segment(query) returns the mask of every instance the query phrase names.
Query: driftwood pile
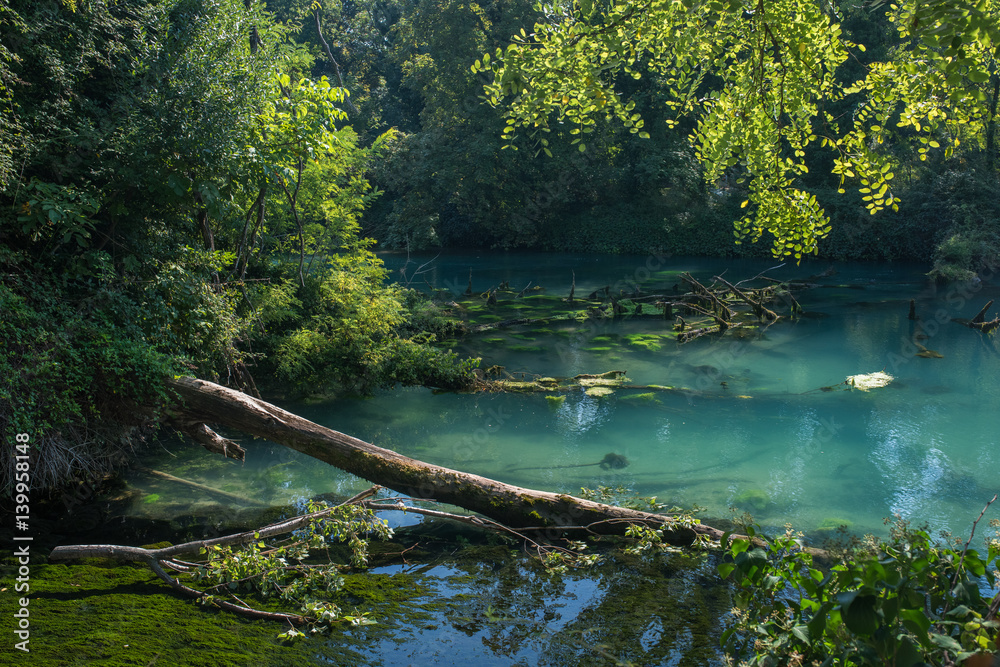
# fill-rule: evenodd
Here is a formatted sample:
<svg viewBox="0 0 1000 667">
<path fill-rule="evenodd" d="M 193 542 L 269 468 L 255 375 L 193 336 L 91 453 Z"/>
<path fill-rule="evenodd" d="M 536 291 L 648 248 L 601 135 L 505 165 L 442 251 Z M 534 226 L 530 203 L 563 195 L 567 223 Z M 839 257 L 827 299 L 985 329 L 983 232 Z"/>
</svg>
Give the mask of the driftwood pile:
<svg viewBox="0 0 1000 667">
<path fill-rule="evenodd" d="M 685 272 L 678 283 L 667 289 L 645 293 L 638 287 L 633 291 L 620 290 L 615 295 L 609 285 L 594 291 L 584 299 L 576 297 L 575 273 L 569 296 L 564 302 L 582 309 L 538 318 L 516 318 L 470 326 L 466 331 L 475 333 L 519 325 L 529 325 L 580 319 L 581 315 L 590 319 L 619 319 L 625 317 L 657 317 L 673 321 L 672 330 L 679 342 L 684 343 L 709 334 L 722 334 L 732 330 L 765 328 L 785 317 L 794 318 L 803 314 L 802 308 L 792 293 L 792 289 L 806 289 L 818 286 L 810 281 L 820 276 L 790 283 L 759 276 L 734 284 L 717 275 L 709 285 L 704 284 Z M 524 296 L 529 287 L 515 293 L 505 282 L 479 295 L 491 306 L 498 304 L 498 294 L 509 293 L 516 299 Z M 751 288 L 744 284 L 755 280 L 766 284 Z M 775 309 L 787 312 L 783 317 Z"/>
</svg>

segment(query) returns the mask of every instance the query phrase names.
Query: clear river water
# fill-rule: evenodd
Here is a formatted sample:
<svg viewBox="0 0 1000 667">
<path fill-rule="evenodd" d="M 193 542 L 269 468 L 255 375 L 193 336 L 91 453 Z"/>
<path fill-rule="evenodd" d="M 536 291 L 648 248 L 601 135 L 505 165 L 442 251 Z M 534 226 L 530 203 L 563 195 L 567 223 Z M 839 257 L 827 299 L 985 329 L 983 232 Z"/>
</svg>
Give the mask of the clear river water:
<svg viewBox="0 0 1000 667">
<path fill-rule="evenodd" d="M 288 404 L 282 406 L 324 425 L 421 460 L 531 488 L 578 494 L 580 488 L 617 487 L 673 505 L 701 508 L 704 522 L 748 511 L 763 526 L 779 529 L 788 522 L 817 544 L 841 525 L 854 533 L 886 534 L 884 518 L 896 516 L 962 536 L 1000 485 L 1000 357 L 995 340 L 951 320 L 972 317 L 1000 290 L 991 282 L 941 287 L 926 280 L 927 266 L 906 264 L 779 264 L 775 261 L 483 252 L 383 257 L 394 279 L 448 300 L 461 298 L 471 278 L 474 294 L 506 282 L 516 291 L 527 286 L 523 303 L 541 295 L 567 296 L 574 279 L 577 298 L 599 289 L 670 293 L 685 270 L 706 284 L 720 274 L 732 283 L 762 274 L 780 280 L 810 278 L 811 288 L 794 292 L 806 315 L 780 321 L 750 336 L 706 336 L 682 345 L 664 336 L 674 323 L 655 317 L 538 323 L 486 331 L 449 343 L 457 353 L 482 357 L 482 368 L 500 364 L 508 372 L 561 377 L 623 369 L 634 386 L 666 385 L 677 391 L 622 390 L 597 398 L 576 390 L 558 402 L 540 394 L 457 394 L 402 387 L 368 398 Z M 658 592 L 643 590 L 657 581 L 632 565 L 564 577 L 558 585 L 545 583 L 521 560 L 503 565 L 510 577 L 490 577 L 501 565 L 460 565 L 445 558 L 414 573 L 450 605 L 450 611 L 429 612 L 434 621 L 405 623 L 367 652 L 375 664 L 455 664 L 474 660 L 483 664 L 710 664 L 718 659 L 716 638 L 726 595 L 709 587 L 711 559 L 656 569 Z M 247 463 L 240 465 L 192 447 L 168 446 L 152 451 L 147 466 L 282 507 L 322 493 L 349 496 L 370 484 L 279 446 L 250 441 Z M 192 497 L 192 490 L 137 473 L 130 481 L 143 493 L 129 512 L 162 520 L 218 502 Z M 847 376 L 884 370 L 894 378 L 888 386 L 869 391 L 847 390 Z M 628 457 L 628 467 L 606 470 L 593 464 L 610 452 Z M 399 527 L 420 521 L 410 514 L 390 518 Z M 912 298 L 919 320 L 907 318 Z M 501 301 L 494 320 L 508 316 Z M 411 572 L 404 564 L 383 573 Z"/>
</svg>

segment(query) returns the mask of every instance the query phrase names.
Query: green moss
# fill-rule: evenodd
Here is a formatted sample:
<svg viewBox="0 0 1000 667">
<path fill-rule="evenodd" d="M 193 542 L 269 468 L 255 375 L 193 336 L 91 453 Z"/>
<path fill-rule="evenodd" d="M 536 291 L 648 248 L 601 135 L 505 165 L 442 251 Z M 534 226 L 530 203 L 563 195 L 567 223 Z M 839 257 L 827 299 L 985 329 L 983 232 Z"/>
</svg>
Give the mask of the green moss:
<svg viewBox="0 0 1000 667">
<path fill-rule="evenodd" d="M 749 489 L 735 496 L 733 500 L 733 504 L 741 508 L 759 512 L 764 510 L 771 502 L 769 495 L 761 489 Z"/>
<path fill-rule="evenodd" d="M 67 665 L 99 665 L 106 667 L 158 664 L 239 667 L 249 664 L 303 666 L 312 665 L 317 652 L 327 653 L 331 659 L 339 652 L 318 642 L 308 642 L 286 647 L 275 637 L 283 629 L 274 623 L 247 620 L 226 612 L 200 608 L 192 601 L 178 597 L 146 567 L 109 562 L 102 566 L 91 564 L 33 564 L 31 580 L 31 613 L 30 660 L 24 663 L 55 667 Z M 360 643 L 351 648 L 341 645 L 340 651 L 362 657 Z"/>
<path fill-rule="evenodd" d="M 515 345 L 508 348 L 511 351 L 521 353 L 540 353 L 544 351 L 544 347 L 539 346 Z"/>
<path fill-rule="evenodd" d="M 835 531 L 842 527 L 850 530 L 854 525 L 853 521 L 846 519 L 834 517 L 828 517 L 821 521 L 817 528 L 818 531 Z"/>
<path fill-rule="evenodd" d="M 142 548 L 152 550 L 160 549 L 165 548 L 172 546 L 172 543 L 168 541 L 163 541 L 155 543 L 140 546 Z"/>
<path fill-rule="evenodd" d="M 609 387 L 617 387 L 629 382 L 629 378 L 619 375 L 604 374 L 597 377 L 582 377 L 578 379 L 579 385 L 585 387 L 594 387 L 598 386 Z"/>
<path fill-rule="evenodd" d="M 635 394 L 621 397 L 621 400 L 626 401 L 632 401 L 654 403 L 660 403 L 654 392 L 646 392 L 648 393 Z"/>
<path fill-rule="evenodd" d="M 344 576 L 344 586 L 334 598 L 342 607 L 344 603 L 356 607 L 361 611 L 369 611 L 373 616 L 384 617 L 398 616 L 414 603 L 419 597 L 427 593 L 427 589 L 415 582 L 413 578 L 404 574 L 357 573 Z"/>
<path fill-rule="evenodd" d="M 603 347 L 597 346 L 599 347 L 591 347 L 585 348 L 585 351 L 591 352 L 600 353 L 610 352 L 612 348 L 610 347 Z"/>
<path fill-rule="evenodd" d="M 661 336 L 654 334 L 630 334 L 625 337 L 630 345 L 644 349 L 648 351 L 656 351 L 662 349 Z"/>
<path fill-rule="evenodd" d="M 503 338 L 487 338 L 482 340 L 483 343 L 490 345 L 504 345 L 508 342 Z"/>
<path fill-rule="evenodd" d="M 148 504 L 157 503 L 160 499 L 160 494 L 153 493 L 145 497 L 142 502 Z"/>
<path fill-rule="evenodd" d="M 179 597 L 143 565 L 77 561 L 70 564 L 31 563 L 30 644 L 24 663 L 58 667 L 74 665 L 99 665 L 106 667 L 142 665 L 210 665 L 222 667 L 242 667 L 250 664 L 268 667 L 304 667 L 320 664 L 378 665 L 367 649 L 375 635 L 391 635 L 395 623 L 419 623 L 441 604 L 425 601 L 430 591 L 409 574 L 346 574 L 343 588 L 332 600 L 347 612 L 367 612 L 379 624 L 365 629 L 364 636 L 344 626 L 327 636 L 286 645 L 276 637 L 288 627 L 274 622 L 249 620 L 228 612 L 198 606 L 194 601 Z M 247 599 L 250 604 L 263 608 L 273 608 L 259 600 Z M 4 569 L 16 566 L 8 557 L 2 564 Z"/>
</svg>

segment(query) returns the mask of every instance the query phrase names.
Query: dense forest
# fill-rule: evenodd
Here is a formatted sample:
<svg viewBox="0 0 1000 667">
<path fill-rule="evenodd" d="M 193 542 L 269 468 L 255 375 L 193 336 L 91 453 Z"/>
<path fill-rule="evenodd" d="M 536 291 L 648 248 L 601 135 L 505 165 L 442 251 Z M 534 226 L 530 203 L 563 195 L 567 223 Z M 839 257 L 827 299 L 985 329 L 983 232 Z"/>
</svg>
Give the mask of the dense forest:
<svg viewBox="0 0 1000 667">
<path fill-rule="evenodd" d="M 462 331 L 443 303 L 391 281 L 376 251 L 469 248 L 592 252 L 924 262 L 933 281 L 976 281 L 1000 259 L 1000 177 L 996 128 L 1000 83 L 997 2 L 917 4 L 699 1 L 533 3 L 515 0 L 0 0 L 0 441 L 30 433 L 33 493 L 54 492 L 78 480 L 100 480 L 129 464 L 142 444 L 161 430 L 190 428 L 177 414 L 177 377 L 195 376 L 256 396 L 365 394 L 403 384 L 464 391 L 483 379 L 478 359 L 461 357 L 434 344 Z M 749 537 L 734 560 L 750 599 L 764 576 Z M 15 458 L 5 457 L 0 472 L 4 494 L 14 489 Z M 813 585 L 790 560 L 782 576 L 797 586 Z M 772 551 L 794 550 L 788 535 Z"/>
<path fill-rule="evenodd" d="M 255 383 L 361 392 L 402 382 L 457 389 L 471 382 L 473 365 L 435 349 L 431 341 L 455 326 L 417 292 L 390 285 L 373 249 L 468 247 L 719 255 L 800 254 L 793 245 L 772 245 L 784 213 L 767 209 L 752 155 L 705 143 L 712 130 L 794 153 L 795 192 L 807 192 L 811 250 L 823 258 L 926 261 L 940 279 L 970 279 L 1000 251 L 995 132 L 998 78 L 987 25 L 963 61 L 949 54 L 959 41 L 913 50 L 916 36 L 897 29 L 896 15 L 849 3 L 835 11 L 851 55 L 839 54 L 821 67 L 826 83 L 800 100 L 806 106 L 820 96 L 826 118 L 867 118 L 869 138 L 857 128 L 841 130 L 838 156 L 812 142 L 760 137 L 713 122 L 719 92 L 741 84 L 719 64 L 714 72 L 664 68 L 647 45 L 631 45 L 631 76 L 614 76 L 624 59 L 597 65 L 621 111 L 584 114 L 564 123 L 565 110 L 545 107 L 547 64 L 520 63 L 513 41 L 537 24 L 539 45 L 573 22 L 558 12 L 515 0 L 479 4 L 448 0 L 337 2 L 168 1 L 86 2 L 3 2 L 0 91 L 5 109 L 0 134 L 3 385 L 0 406 L 4 435 L 32 427 L 44 435 L 40 483 L 56 485 L 71 470 L 105 470 L 134 437 L 164 420 L 163 374 L 192 373 L 256 392 Z M 965 68 L 874 102 L 847 84 L 887 63 L 926 58 L 927 51 Z M 781 54 L 767 52 L 777 68 L 745 93 L 766 108 Z M 880 177 L 860 184 L 844 155 L 854 149 Z M 945 37 L 962 28 L 975 37 L 985 9 L 963 23 L 939 22 Z M 537 82 L 512 108 L 504 100 L 515 77 Z M 703 108 L 678 109 L 677 93 L 686 75 L 686 98 L 702 95 Z M 950 97 L 913 109 L 937 85 L 953 87 Z M 562 77 L 589 96 L 590 73 Z M 747 202 L 764 227 L 739 227 Z M 520 120 L 553 133 L 515 136 Z M 738 234 L 758 242 L 734 244 L 734 220 Z M 506 47 L 510 65 L 497 65 Z"/>
</svg>

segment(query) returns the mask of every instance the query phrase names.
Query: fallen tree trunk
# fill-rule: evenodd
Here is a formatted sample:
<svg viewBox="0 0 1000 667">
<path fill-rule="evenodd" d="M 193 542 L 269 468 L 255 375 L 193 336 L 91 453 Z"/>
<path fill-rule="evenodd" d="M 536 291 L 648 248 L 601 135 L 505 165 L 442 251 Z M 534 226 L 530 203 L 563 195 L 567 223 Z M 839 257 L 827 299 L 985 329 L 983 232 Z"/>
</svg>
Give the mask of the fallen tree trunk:
<svg viewBox="0 0 1000 667">
<path fill-rule="evenodd" d="M 218 424 L 279 443 L 375 483 L 415 498 L 430 499 L 464 508 L 511 527 L 541 527 L 551 530 L 554 537 L 563 532 L 584 530 L 596 533 L 620 534 L 633 522 L 668 530 L 664 538 L 675 544 L 692 544 L 699 535 L 718 540 L 725 534 L 721 530 L 676 517 L 643 512 L 594 502 L 567 495 L 524 488 L 419 461 L 321 426 L 258 399 L 213 383 L 188 377 L 168 379 L 168 385 L 179 394 L 184 404 L 179 409 L 187 419 Z"/>
</svg>

